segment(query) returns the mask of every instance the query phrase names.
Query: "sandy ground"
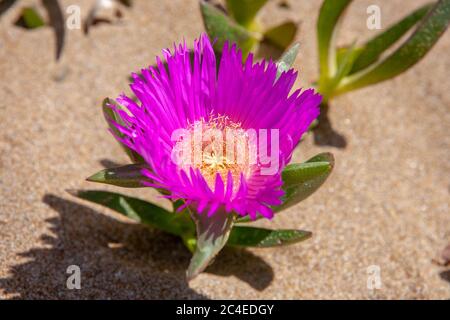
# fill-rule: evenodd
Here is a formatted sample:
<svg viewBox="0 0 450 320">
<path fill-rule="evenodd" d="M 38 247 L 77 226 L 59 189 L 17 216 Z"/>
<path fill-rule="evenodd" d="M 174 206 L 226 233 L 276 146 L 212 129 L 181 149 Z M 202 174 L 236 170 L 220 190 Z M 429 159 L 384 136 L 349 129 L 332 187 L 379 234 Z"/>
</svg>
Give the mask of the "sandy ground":
<svg viewBox="0 0 450 320">
<path fill-rule="evenodd" d="M 319 152 L 330 151 L 336 155 L 336 169 L 323 188 L 308 200 L 281 214 L 272 221 L 258 224 L 273 227 L 294 227 L 314 231 L 313 239 L 296 245 L 277 249 L 224 250 L 210 269 L 188 284 L 183 279 L 190 255 L 176 238 L 135 224 L 106 209 L 75 199 L 64 191 L 70 188 L 88 188 L 109 189 L 146 198 L 164 205 L 151 190 L 137 191 L 109 188 L 84 182 L 84 178 L 102 168 L 109 161 L 124 163 L 128 160 L 107 131 L 100 109 L 101 99 L 127 91 L 128 73 L 151 64 L 160 50 L 184 38 L 190 43 L 203 31 L 197 1 L 153 1 L 137 1 L 132 10 L 126 10 L 121 24 L 95 26 L 87 37 L 79 30 L 68 31 L 61 62 L 54 62 L 55 42 L 51 28 L 26 31 L 12 25 L 17 15 L 17 5 L 1 17 L 0 42 L 0 298 L 100 299 L 119 298 L 155 299 L 177 298 L 200 299 L 204 298 L 373 299 L 450 299 L 450 271 L 432 262 L 450 240 L 449 187 L 449 126 L 450 84 L 448 75 L 450 42 L 449 32 L 442 38 L 428 57 L 408 73 L 392 81 L 343 96 L 332 103 L 330 117 L 334 127 L 348 141 L 345 149 L 315 145 L 312 134 L 308 135 L 295 154 L 294 161 L 302 161 Z M 297 36 L 303 46 L 296 66 L 301 72 L 298 85 L 307 86 L 317 77 L 315 25 L 319 1 L 291 1 L 292 11 L 277 8 L 275 1 L 268 7 L 263 18 L 274 23 L 286 17 L 295 17 L 303 20 L 301 31 Z M 365 28 L 366 8 L 371 3 L 381 4 L 383 27 L 427 1 L 379 0 L 359 0 L 351 7 L 339 41 L 361 40 L 376 33 Z M 71 264 L 80 265 L 82 273 L 82 290 L 66 290 L 66 268 Z M 367 268 L 372 265 L 380 266 L 382 287 L 374 291 L 367 289 Z M 80 1 L 83 17 L 91 1 Z M 62 1 L 64 7 L 76 1 Z"/>
</svg>

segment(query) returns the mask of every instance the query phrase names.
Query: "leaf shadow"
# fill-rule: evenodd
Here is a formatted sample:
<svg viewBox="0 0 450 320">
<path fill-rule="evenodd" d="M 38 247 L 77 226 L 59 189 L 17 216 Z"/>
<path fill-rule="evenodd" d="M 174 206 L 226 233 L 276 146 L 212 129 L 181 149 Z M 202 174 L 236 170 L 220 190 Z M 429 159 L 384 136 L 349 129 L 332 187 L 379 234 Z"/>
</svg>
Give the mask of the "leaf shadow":
<svg viewBox="0 0 450 320">
<path fill-rule="evenodd" d="M 4 0 L 0 1 L 0 17 L 5 13 L 14 5 L 17 0 Z"/>
<path fill-rule="evenodd" d="M 60 215 L 45 221 L 50 225 L 50 233 L 41 237 L 43 245 L 19 254 L 25 261 L 11 267 L 7 278 L 0 278 L 0 290 L 19 299 L 207 299 L 206 295 L 200 294 L 190 288 L 185 279 L 185 272 L 191 255 L 177 238 L 157 230 L 152 230 L 139 224 L 122 222 L 78 203 L 50 194 L 43 196 L 43 201 Z M 264 261 L 249 252 L 231 251 L 219 257 L 209 272 L 223 276 L 234 275 L 247 282 L 257 290 L 267 287 L 273 277 L 273 271 Z M 67 290 L 66 282 L 69 275 L 65 272 L 70 265 L 78 265 L 81 270 L 81 290 Z M 245 266 L 250 263 L 252 270 L 244 270 L 241 259 L 245 259 Z M 263 274 L 248 275 L 259 269 Z"/>
<path fill-rule="evenodd" d="M 126 164 L 120 163 L 106 158 L 102 158 L 104 159 L 99 160 L 99 164 L 102 165 L 105 169 L 117 167 Z"/>
<path fill-rule="evenodd" d="M 450 268 L 449 270 L 443 271 L 439 273 L 440 278 L 445 281 L 449 282 L 450 285 Z"/>
<path fill-rule="evenodd" d="M 321 146 L 330 146 L 342 149 L 346 148 L 347 144 L 347 141 L 345 137 L 334 129 L 328 115 L 329 108 L 328 104 L 322 104 L 320 108 L 321 108 L 321 112 L 318 118 L 318 125 L 313 129 L 314 137 L 314 141 L 316 145 Z"/>
<path fill-rule="evenodd" d="M 56 42 L 56 51 L 55 55 L 57 60 L 59 60 L 61 56 L 65 41 L 65 24 L 64 15 L 58 1 L 56 0 L 42 0 L 42 3 L 48 13 L 50 24 L 54 31 Z"/>
<path fill-rule="evenodd" d="M 97 212 L 85 206 L 47 193 L 42 200 L 60 215 L 46 221 L 50 226 L 50 233 L 40 237 L 45 246 L 39 246 L 19 255 L 28 261 L 14 266 L 10 270 L 11 277 L 0 279 L 0 289 L 21 299 L 206 299 L 206 297 L 192 290 L 185 281 L 183 268 L 189 255 L 173 237 L 159 232 L 152 232 L 140 225 L 122 222 Z M 81 270 L 81 290 L 66 289 L 67 276 L 66 271 L 69 265 L 78 265 Z"/>
</svg>

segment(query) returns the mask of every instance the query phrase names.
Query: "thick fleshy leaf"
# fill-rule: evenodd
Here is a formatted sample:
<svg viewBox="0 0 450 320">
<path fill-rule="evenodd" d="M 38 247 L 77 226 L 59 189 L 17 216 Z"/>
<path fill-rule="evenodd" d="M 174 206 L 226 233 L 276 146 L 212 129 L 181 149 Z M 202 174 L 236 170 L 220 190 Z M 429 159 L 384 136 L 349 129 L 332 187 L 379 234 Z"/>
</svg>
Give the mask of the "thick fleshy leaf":
<svg viewBox="0 0 450 320">
<path fill-rule="evenodd" d="M 131 197 L 116 193 L 106 191 L 92 190 L 69 190 L 68 192 L 74 196 L 109 208 L 137 222 L 142 223 L 147 225 L 184 238 L 192 237 L 195 233 L 195 225 L 187 213 L 173 213 L 162 208 L 156 205 L 140 199 Z"/>
<path fill-rule="evenodd" d="M 30 7 L 25 7 L 22 11 L 18 21 L 17 20 L 16 24 L 28 29 L 33 29 L 41 27 L 45 25 L 45 23 L 42 17 L 41 16 L 34 8 Z"/>
<path fill-rule="evenodd" d="M 246 26 L 252 23 L 256 15 L 261 8 L 266 4 L 268 0 L 226 0 L 227 10 L 232 17 L 240 24 Z"/>
<path fill-rule="evenodd" d="M 450 0 L 440 0 L 433 8 L 410 37 L 393 53 L 373 66 L 360 72 L 345 78 L 337 89 L 334 95 L 337 95 L 390 79 L 404 72 L 421 60 L 430 50 L 446 30 L 450 20 Z"/>
<path fill-rule="evenodd" d="M 343 78 L 349 74 L 355 61 L 361 53 L 360 48 L 355 47 L 355 43 L 352 46 L 345 50 L 345 51 L 342 55 L 338 50 L 337 55 L 337 71 L 333 77 L 330 81 L 329 88 L 335 88 Z"/>
<path fill-rule="evenodd" d="M 326 180 L 330 174 L 334 166 L 334 156 L 330 153 L 322 153 L 301 164 L 290 164 L 282 171 L 283 185 L 283 189 L 286 193 L 283 200 L 283 204 L 275 209 L 277 211 L 283 210 L 296 204 L 302 201 L 315 192 Z"/>
<path fill-rule="evenodd" d="M 190 223 L 191 227 L 191 232 L 186 233 L 182 235 L 181 236 L 182 239 L 184 244 L 191 253 L 195 253 L 196 243 L 197 243 L 195 231 L 195 225 L 193 221 L 191 219 Z M 180 200 L 179 200 L 172 202 L 173 208 L 173 212 L 179 212 L 180 207 L 184 206 L 184 201 Z M 184 208 L 180 213 L 187 217 L 190 217 L 189 209 L 188 208 Z"/>
<path fill-rule="evenodd" d="M 338 48 L 336 52 L 337 56 L 337 66 L 341 65 L 344 61 L 346 58 L 349 51 L 352 47 L 351 47 L 345 46 L 347 47 L 342 47 Z M 355 46 L 353 46 L 353 52 L 352 54 L 354 57 L 353 61 L 355 61 L 360 54 L 361 54 L 364 49 L 363 47 Z"/>
<path fill-rule="evenodd" d="M 283 51 L 292 43 L 294 39 L 297 32 L 297 24 L 291 21 L 288 21 L 283 23 L 264 32 L 264 41 L 269 43 L 269 44 L 273 45 Z"/>
<path fill-rule="evenodd" d="M 191 213 L 191 217 L 196 222 L 197 240 L 195 251 L 188 268 L 186 275 L 188 281 L 194 278 L 206 268 L 217 254 L 226 244 L 233 226 L 235 216 L 219 209 L 214 215 L 210 217 L 206 214 Z"/>
<path fill-rule="evenodd" d="M 143 181 L 151 181 L 140 172 L 144 169 L 149 167 L 145 164 L 131 164 L 117 167 L 104 169 L 89 177 L 86 181 L 108 184 L 122 187 L 131 188 L 137 188 L 146 187 L 143 183 Z"/>
<path fill-rule="evenodd" d="M 294 205 L 302 201 L 318 190 L 318 189 L 326 180 L 330 174 L 334 166 L 334 156 L 330 153 L 322 153 L 317 155 L 305 162 L 300 164 L 291 164 L 285 167 L 282 173 L 284 196 L 282 205 L 277 207 L 271 208 L 276 212 L 278 212 Z M 245 223 L 254 221 L 247 217 L 237 218 L 236 223 Z M 261 218 L 259 215 L 257 219 Z"/>
<path fill-rule="evenodd" d="M 352 1 L 353 0 L 324 0 L 324 1 L 321 7 L 317 24 L 318 44 L 320 68 L 320 82 L 323 83 L 334 75 L 336 68 L 336 50 L 334 40 L 338 31 L 338 24 L 345 10 Z"/>
<path fill-rule="evenodd" d="M 202 0 L 200 4 L 201 11 L 206 31 L 211 39 L 217 39 L 215 46 L 215 50 L 221 50 L 225 42 L 228 41 L 232 43 L 237 43 L 243 52 L 243 56 L 246 56 L 256 42 L 255 34 L 251 33 L 247 30 L 229 18 L 226 14 L 209 3 Z"/>
<path fill-rule="evenodd" d="M 113 105 L 120 108 L 117 103 L 113 100 L 109 98 L 105 98 L 103 101 L 102 106 L 103 113 L 111 131 L 117 136 L 122 137 L 123 135 L 115 126 L 110 123 L 110 119 L 122 125 L 124 124 L 120 116 L 116 114 L 116 112 L 109 106 Z M 129 148 L 120 142 L 120 144 L 123 148 L 133 163 L 143 163 L 144 161 L 142 157 L 134 151 Z"/>
<path fill-rule="evenodd" d="M 361 48 L 361 53 L 353 64 L 350 74 L 355 73 L 367 67 L 378 60 L 382 53 L 394 44 L 414 26 L 429 12 L 433 5 L 430 3 L 421 7 L 394 24 L 386 30 L 369 41 Z"/>
<path fill-rule="evenodd" d="M 280 77 L 283 72 L 286 72 L 291 69 L 292 66 L 297 56 L 299 51 L 300 45 L 299 43 L 296 43 L 290 47 L 277 62 L 277 79 Z"/>
<path fill-rule="evenodd" d="M 296 230 L 274 230 L 244 226 L 235 226 L 232 230 L 227 243 L 227 246 L 245 247 L 271 247 L 288 245 L 305 240 L 311 237 L 312 233 L 308 231 Z"/>
</svg>

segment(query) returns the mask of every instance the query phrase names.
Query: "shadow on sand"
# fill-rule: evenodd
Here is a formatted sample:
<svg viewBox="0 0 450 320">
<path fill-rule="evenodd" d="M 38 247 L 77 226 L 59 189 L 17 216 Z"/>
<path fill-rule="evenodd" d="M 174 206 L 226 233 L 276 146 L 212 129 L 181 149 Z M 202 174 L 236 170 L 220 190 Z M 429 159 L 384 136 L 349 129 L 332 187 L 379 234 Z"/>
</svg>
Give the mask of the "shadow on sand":
<svg viewBox="0 0 450 320">
<path fill-rule="evenodd" d="M 450 285 L 450 268 L 449 270 L 443 271 L 439 273 L 440 278 L 445 281 L 449 282 Z"/>
<path fill-rule="evenodd" d="M 346 138 L 335 130 L 332 125 L 328 115 L 329 108 L 328 104 L 321 104 L 321 112 L 318 118 L 318 125 L 313 129 L 314 137 L 314 141 L 316 145 L 321 146 L 330 146 L 342 149 L 346 148 L 347 144 Z"/>
<path fill-rule="evenodd" d="M 190 254 L 176 237 L 132 223 L 125 223 L 95 211 L 89 207 L 49 194 L 42 199 L 46 204 L 59 213 L 58 217 L 47 220 L 51 227 L 52 235 L 42 235 L 42 241 L 45 245 L 20 254 L 29 261 L 13 266 L 10 270 L 11 276 L 0 280 L 0 289 L 21 299 L 206 299 L 207 297 L 192 290 L 185 281 L 185 270 L 189 262 Z M 206 272 L 222 276 L 235 276 L 244 281 L 257 290 L 262 290 L 269 286 L 274 277 L 272 268 L 260 258 L 245 250 L 224 249 L 213 264 Z M 68 275 L 66 271 L 69 265 L 78 265 L 81 270 L 81 290 L 70 290 L 65 287 Z"/>
</svg>

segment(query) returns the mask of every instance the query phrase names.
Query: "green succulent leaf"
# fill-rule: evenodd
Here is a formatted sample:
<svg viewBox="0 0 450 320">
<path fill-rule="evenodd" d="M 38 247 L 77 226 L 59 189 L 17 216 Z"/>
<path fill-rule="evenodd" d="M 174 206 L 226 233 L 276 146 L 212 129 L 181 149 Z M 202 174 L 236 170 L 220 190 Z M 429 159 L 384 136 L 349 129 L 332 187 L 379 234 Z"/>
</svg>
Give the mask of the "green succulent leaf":
<svg viewBox="0 0 450 320">
<path fill-rule="evenodd" d="M 282 246 L 296 243 L 307 239 L 311 237 L 312 233 L 308 231 L 296 230 L 274 230 L 244 226 L 235 226 L 231 231 L 227 244 L 227 246 L 243 247 L 271 247 Z"/>
<path fill-rule="evenodd" d="M 109 98 L 105 98 L 102 104 L 102 108 L 105 119 L 107 122 L 111 131 L 118 137 L 123 137 L 123 134 L 109 121 L 112 120 L 119 124 L 124 125 L 124 124 L 121 118 L 113 109 L 108 106 L 113 105 L 117 107 L 120 107 L 115 101 Z M 141 163 L 145 162 L 143 158 L 140 155 L 123 144 L 119 142 L 133 163 Z"/>
<path fill-rule="evenodd" d="M 330 82 L 329 87 L 333 89 L 337 86 L 342 79 L 349 74 L 355 61 L 362 52 L 360 48 L 357 48 L 354 43 L 350 48 L 348 48 L 342 53 L 338 49 L 337 56 L 337 69 L 336 73 L 333 77 Z"/>
<path fill-rule="evenodd" d="M 274 46 L 283 51 L 292 43 L 294 39 L 297 32 L 297 28 L 298 28 L 297 24 L 291 21 L 287 21 L 264 32 L 264 36 L 263 41 L 264 41 Z"/>
<path fill-rule="evenodd" d="M 30 7 L 25 7 L 22 11 L 20 18 L 18 23 L 22 25 L 26 28 L 29 29 L 33 29 L 41 27 L 45 25 L 45 23 L 42 17 L 41 16 L 34 8 Z"/>
<path fill-rule="evenodd" d="M 116 193 L 106 191 L 92 190 L 69 190 L 69 193 L 78 198 L 107 207 L 137 222 L 145 224 L 152 227 L 160 229 L 168 233 L 182 237 L 187 239 L 195 235 L 195 226 L 188 214 L 184 212 L 178 213 L 174 213 L 166 210 L 156 205 L 140 199 L 131 197 Z"/>
<path fill-rule="evenodd" d="M 355 46 L 349 46 L 351 47 L 345 46 L 347 47 L 342 47 L 338 48 L 336 52 L 337 56 L 337 66 L 342 65 L 347 56 L 350 49 L 353 49 L 353 55 L 354 57 L 353 62 L 355 61 L 362 52 L 364 49 L 363 47 Z"/>
<path fill-rule="evenodd" d="M 240 24 L 246 26 L 252 23 L 259 10 L 266 4 L 268 0 L 227 0 L 226 3 L 228 13 Z"/>
<path fill-rule="evenodd" d="M 299 51 L 300 45 L 299 43 L 296 43 L 290 47 L 277 62 L 277 79 L 280 77 L 283 72 L 287 72 L 292 67 L 293 63 L 294 63 Z"/>
<path fill-rule="evenodd" d="M 137 188 L 146 187 L 143 183 L 143 181 L 151 182 L 148 178 L 141 173 L 143 169 L 148 168 L 147 164 L 131 164 L 118 167 L 104 169 L 89 177 L 86 181 L 108 184 L 128 188 Z"/>
<path fill-rule="evenodd" d="M 337 95 L 390 79 L 404 72 L 421 60 L 430 50 L 446 30 L 450 20 L 450 0 L 440 0 L 422 21 L 412 35 L 393 53 L 384 59 L 368 68 L 360 72 L 345 78 L 337 89 L 335 95 Z"/>
<path fill-rule="evenodd" d="M 346 9 L 353 0 L 324 0 L 320 10 L 317 26 L 320 73 L 320 82 L 324 82 L 333 76 L 336 70 L 336 50 L 334 41 L 338 31 L 338 25 Z"/>
<path fill-rule="evenodd" d="M 353 74 L 364 69 L 378 60 L 382 53 L 392 46 L 425 16 L 430 10 L 434 4 L 430 3 L 423 6 L 416 10 L 399 21 L 380 34 L 369 41 L 361 48 L 361 53 L 353 64 L 350 74 Z"/>
<path fill-rule="evenodd" d="M 296 204 L 304 200 L 316 191 L 327 179 L 334 167 L 334 156 L 330 153 L 322 153 L 301 164 L 290 164 L 282 171 L 283 189 L 286 193 L 283 200 L 283 204 L 275 209 L 277 211 L 283 210 Z"/>
<path fill-rule="evenodd" d="M 191 259 L 186 275 L 188 281 L 194 278 L 206 268 L 220 251 L 226 244 L 233 226 L 235 217 L 227 212 L 219 210 L 213 217 L 208 217 L 207 214 L 202 214 L 192 213 L 191 216 L 196 225 L 197 235 L 196 247 L 192 258 Z"/>
<path fill-rule="evenodd" d="M 206 1 L 201 1 L 200 6 L 205 28 L 211 39 L 217 39 L 215 46 L 216 51 L 220 51 L 226 41 L 230 41 L 232 43 L 237 43 L 243 52 L 244 59 L 257 41 L 254 34 L 232 20 L 223 12 Z"/>
</svg>

